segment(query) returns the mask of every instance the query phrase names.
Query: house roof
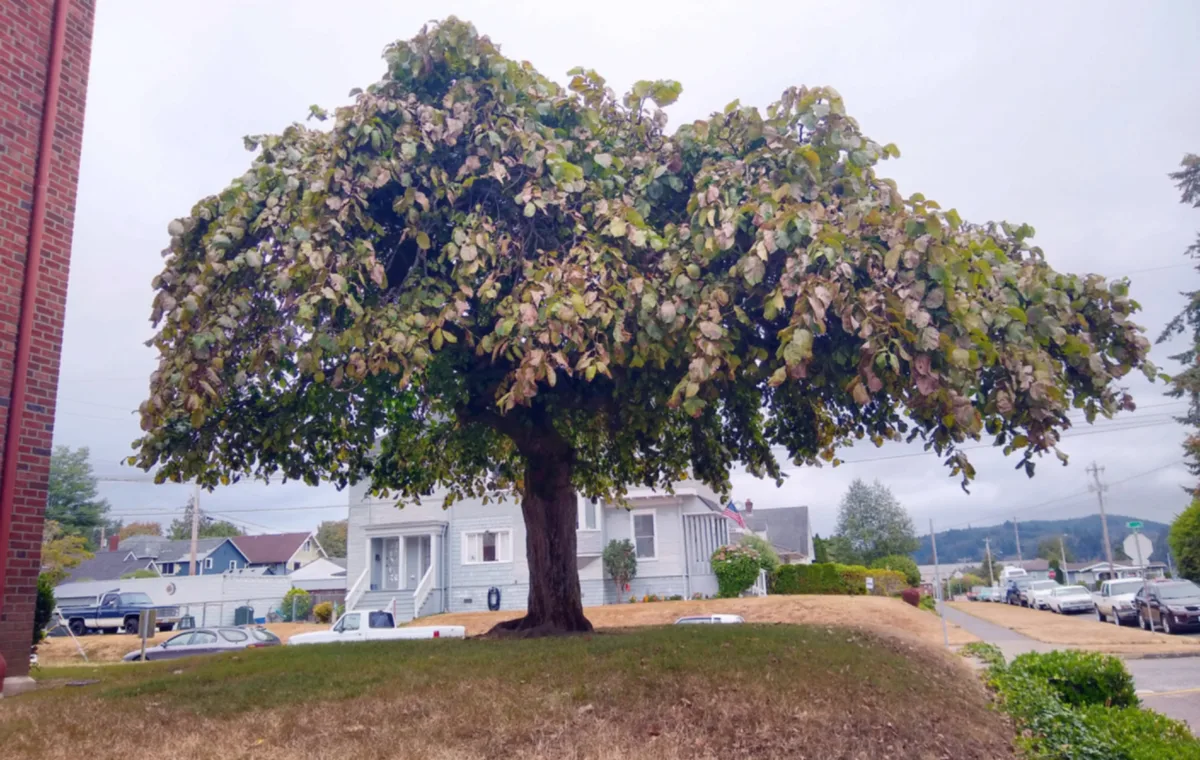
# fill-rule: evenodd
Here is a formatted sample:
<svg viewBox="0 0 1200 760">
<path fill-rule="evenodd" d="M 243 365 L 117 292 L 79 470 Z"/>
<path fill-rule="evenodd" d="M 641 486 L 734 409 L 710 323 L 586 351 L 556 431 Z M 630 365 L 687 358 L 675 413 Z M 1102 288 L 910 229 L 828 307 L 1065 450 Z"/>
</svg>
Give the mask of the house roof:
<svg viewBox="0 0 1200 760">
<path fill-rule="evenodd" d="M 266 564 L 287 562 L 296 552 L 306 540 L 312 537 L 312 532 L 298 532 L 294 533 L 271 534 L 235 537 L 231 540 L 251 564 Z"/>
<path fill-rule="evenodd" d="M 777 550 L 807 556 L 809 544 L 808 506 L 760 509 L 750 513 L 742 513 L 748 527 L 758 533 L 765 533 L 767 539 Z"/>
<path fill-rule="evenodd" d="M 157 563 L 183 561 L 190 562 L 191 556 L 191 540 L 172 541 L 168 542 L 161 547 L 156 558 Z M 210 553 L 229 539 L 223 538 L 197 539 L 197 560 L 203 559 Z"/>
<path fill-rule="evenodd" d="M 93 558 L 85 560 L 71 570 L 64 582 L 78 582 L 84 580 L 106 581 L 119 579 L 123 574 L 136 570 L 148 568 L 152 564 L 149 558 L 127 559 L 128 552 L 118 551 L 116 552 L 99 552 Z"/>
</svg>

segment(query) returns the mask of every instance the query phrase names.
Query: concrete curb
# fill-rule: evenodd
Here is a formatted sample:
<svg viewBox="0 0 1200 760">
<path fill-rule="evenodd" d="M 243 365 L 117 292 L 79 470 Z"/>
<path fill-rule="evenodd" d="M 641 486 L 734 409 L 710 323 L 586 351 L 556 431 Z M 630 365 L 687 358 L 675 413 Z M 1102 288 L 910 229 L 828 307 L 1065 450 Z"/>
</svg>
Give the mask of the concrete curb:
<svg viewBox="0 0 1200 760">
<path fill-rule="evenodd" d="M 1174 659 L 1193 658 L 1200 657 L 1200 652 L 1166 652 L 1164 653 L 1121 653 L 1113 655 L 1128 660 L 1143 660 Z"/>
</svg>

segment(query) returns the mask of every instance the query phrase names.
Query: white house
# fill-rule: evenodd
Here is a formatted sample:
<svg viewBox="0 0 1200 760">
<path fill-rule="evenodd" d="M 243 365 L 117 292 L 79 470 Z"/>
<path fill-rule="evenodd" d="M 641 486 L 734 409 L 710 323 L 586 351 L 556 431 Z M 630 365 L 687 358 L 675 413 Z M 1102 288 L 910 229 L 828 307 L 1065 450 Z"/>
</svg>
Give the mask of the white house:
<svg viewBox="0 0 1200 760">
<path fill-rule="evenodd" d="M 525 529 L 519 503 L 514 495 L 484 504 L 481 499 L 463 500 L 444 510 L 440 494 L 399 508 L 391 501 L 366 498 L 366 483 L 351 489 L 347 549 L 347 609 L 394 608 L 399 621 L 445 611 L 487 610 L 489 590 L 498 590 L 500 609 L 523 609 L 528 599 L 528 571 L 525 555 Z M 732 521 L 724 516 L 717 494 L 699 482 L 679 482 L 673 494 L 647 489 L 632 490 L 627 497 L 628 507 L 580 499 L 577 520 L 577 556 L 583 603 L 588 607 L 655 593 L 660 597 L 716 594 L 717 586 L 708 561 L 717 547 L 729 542 Z M 604 572 L 601 557 L 604 547 L 612 540 L 632 539 L 638 554 L 638 572 L 629 589 L 618 590 Z"/>
</svg>

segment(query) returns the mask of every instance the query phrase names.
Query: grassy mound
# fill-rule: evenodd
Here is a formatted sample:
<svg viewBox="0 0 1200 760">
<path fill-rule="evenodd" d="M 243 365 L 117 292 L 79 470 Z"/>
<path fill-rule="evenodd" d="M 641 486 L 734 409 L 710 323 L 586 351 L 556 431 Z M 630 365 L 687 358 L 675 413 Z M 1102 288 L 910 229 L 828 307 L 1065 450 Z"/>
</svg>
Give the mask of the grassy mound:
<svg viewBox="0 0 1200 760">
<path fill-rule="evenodd" d="M 6 758 L 211 757 L 629 758 L 752 757 L 845 758 L 874 757 L 988 759 L 1010 757 L 1011 728 L 989 705 L 984 688 L 951 656 L 920 644 L 840 628 L 748 625 L 646 628 L 551 640 L 400 642 L 299 647 L 139 665 L 46 670 L 43 690 L 0 703 L 0 742 Z M 66 680 L 97 679 L 83 688 L 67 687 Z"/>
</svg>

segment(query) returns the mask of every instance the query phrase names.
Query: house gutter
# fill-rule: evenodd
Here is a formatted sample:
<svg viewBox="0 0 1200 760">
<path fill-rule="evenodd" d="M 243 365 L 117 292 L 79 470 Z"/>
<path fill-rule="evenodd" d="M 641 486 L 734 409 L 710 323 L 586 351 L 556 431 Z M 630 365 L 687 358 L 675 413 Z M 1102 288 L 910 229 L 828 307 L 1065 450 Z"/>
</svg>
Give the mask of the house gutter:
<svg viewBox="0 0 1200 760">
<path fill-rule="evenodd" d="M 0 620 L 5 619 L 4 586 L 7 580 L 18 459 L 20 455 L 20 441 L 25 415 L 26 390 L 31 350 L 31 337 L 36 312 L 48 194 L 65 45 L 66 23 L 70 0 L 56 0 L 48 65 L 46 93 L 41 125 L 33 202 L 26 254 L 20 318 L 16 340 L 16 350 L 5 440 L 3 472 L 0 487 Z M 0 683 L 3 679 L 5 667 L 0 657 Z"/>
</svg>

